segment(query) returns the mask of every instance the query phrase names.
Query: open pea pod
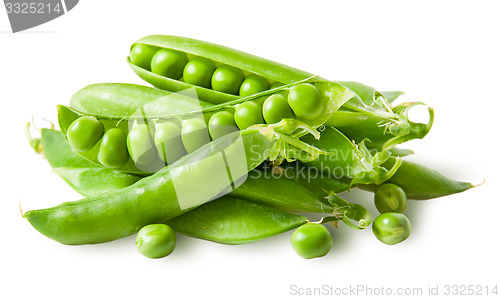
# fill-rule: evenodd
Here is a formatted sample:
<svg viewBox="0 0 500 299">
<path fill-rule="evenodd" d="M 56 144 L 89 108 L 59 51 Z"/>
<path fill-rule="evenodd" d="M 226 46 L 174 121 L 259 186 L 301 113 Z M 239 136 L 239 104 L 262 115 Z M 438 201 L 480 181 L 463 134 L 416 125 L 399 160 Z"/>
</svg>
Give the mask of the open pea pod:
<svg viewBox="0 0 500 299">
<path fill-rule="evenodd" d="M 58 117 L 60 129 L 67 138 L 71 146 L 83 156 L 94 163 L 122 171 L 144 175 L 153 173 L 166 165 L 174 162 L 184 155 L 225 134 L 254 125 L 266 125 L 262 115 L 262 107 L 269 98 L 283 99 L 296 88 L 305 87 L 315 92 L 317 96 L 316 111 L 314 117 L 295 115 L 290 115 L 289 121 L 272 132 L 284 132 L 283 138 L 274 146 L 273 160 L 278 156 L 286 158 L 291 149 L 309 154 L 313 153 L 314 149 L 301 142 L 298 137 L 308 132 L 318 135 L 314 130 L 322 125 L 340 107 L 353 96 L 352 91 L 337 83 L 314 78 L 294 83 L 222 104 L 208 107 L 191 107 L 188 100 L 179 113 L 166 107 L 175 106 L 176 97 L 161 97 L 162 102 L 157 105 L 155 101 L 147 100 L 129 95 L 129 104 L 137 109 L 128 109 L 112 108 L 114 100 L 119 98 L 120 89 L 118 85 L 89 87 L 93 91 L 87 106 L 85 99 L 87 93 L 85 89 L 77 93 L 72 101 L 75 106 L 84 108 L 92 113 L 87 113 L 63 106 L 58 106 Z M 111 100 L 101 108 L 94 108 L 96 100 L 92 101 L 97 98 L 99 102 Z M 165 99 L 173 99 L 174 104 L 165 103 Z M 313 156 L 302 159 L 312 159 L 320 153 L 316 152 Z M 226 117 L 222 123 L 219 119 L 220 115 Z M 273 121 L 282 121 L 280 116 Z M 297 132 L 289 132 L 290 127 Z M 299 122 L 305 125 L 296 126 Z"/>
<path fill-rule="evenodd" d="M 209 102 L 218 104 L 234 100 L 241 95 L 241 86 L 245 84 L 244 80 L 253 74 L 265 80 L 257 79 L 259 87 L 256 92 L 264 91 L 273 87 L 273 83 L 289 84 L 312 77 L 312 74 L 275 62 L 224 46 L 202 41 L 178 36 L 152 35 L 143 38 L 135 42 L 131 47 L 131 55 L 127 60 L 131 68 L 137 75 L 157 88 L 173 91 L 178 91 L 195 87 L 199 99 Z M 199 72 L 208 79 L 208 84 L 202 80 L 191 80 L 187 74 L 191 66 L 196 68 L 198 60 L 205 62 L 205 67 L 197 67 Z M 216 83 L 217 79 L 217 74 L 221 74 L 221 80 L 225 80 L 233 86 L 223 86 L 219 89 Z M 181 71 L 173 72 L 168 70 L 169 61 L 172 61 L 170 69 L 178 69 Z M 229 73 L 231 78 L 228 80 L 223 76 Z M 193 82 L 199 84 L 192 84 L 188 82 Z"/>
<path fill-rule="evenodd" d="M 271 89 L 282 84 L 292 83 L 314 77 L 311 73 L 303 71 L 253 55 L 223 46 L 198 40 L 183 37 L 159 35 L 143 37 L 132 45 L 128 63 L 137 75 L 154 86 L 166 90 L 177 91 L 194 88 L 199 99 L 213 103 L 221 103 L 233 101 L 240 96 L 246 96 Z M 432 113 L 430 109 L 431 119 L 427 125 L 410 122 L 403 111 L 393 111 L 391 103 L 403 93 L 398 91 L 380 92 L 369 86 L 356 82 L 340 82 L 357 94 L 349 101 L 326 123 L 337 128 L 346 127 L 347 136 L 360 142 L 363 136 L 372 141 L 371 147 L 379 149 L 391 149 L 396 145 L 412 139 L 424 137 L 432 125 Z M 367 132 L 368 137 L 359 132 Z"/>
</svg>

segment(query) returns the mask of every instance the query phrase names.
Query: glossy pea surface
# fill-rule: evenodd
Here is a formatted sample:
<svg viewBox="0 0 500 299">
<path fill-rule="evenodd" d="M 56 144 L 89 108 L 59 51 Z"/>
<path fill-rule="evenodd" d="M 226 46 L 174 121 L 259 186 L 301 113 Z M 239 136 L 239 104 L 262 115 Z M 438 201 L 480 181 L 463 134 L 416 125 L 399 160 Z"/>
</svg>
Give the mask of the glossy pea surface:
<svg viewBox="0 0 500 299">
<path fill-rule="evenodd" d="M 292 235 L 291 241 L 292 246 L 297 253 L 302 257 L 306 259 L 321 257 L 326 255 L 330 250 L 332 246 L 332 238 L 331 234 L 327 228 L 323 225 L 316 223 L 308 223 L 303 225 L 296 229 Z"/>
<path fill-rule="evenodd" d="M 243 130 L 253 125 L 258 124 L 263 124 L 264 120 L 262 114 L 262 109 L 258 104 L 254 102 L 249 101 L 241 104 L 237 106 L 234 117 L 235 122 L 238 127 Z"/>
<path fill-rule="evenodd" d="M 288 104 L 287 99 L 283 95 L 279 94 L 274 94 L 267 98 L 264 102 L 262 110 L 263 115 L 265 122 L 269 124 L 276 123 L 280 121 L 284 118 L 294 118 L 295 116 L 293 112 Z"/>
<path fill-rule="evenodd" d="M 103 135 L 104 131 L 104 127 L 102 123 L 94 117 L 87 116 L 85 117 L 81 117 L 76 120 L 68 127 L 67 134 L 68 142 L 76 151 L 83 152 L 89 151 L 93 148 Z"/>
<path fill-rule="evenodd" d="M 112 128 L 107 131 L 102 138 L 101 143 L 99 149 L 98 157 L 98 161 L 103 165 L 110 168 L 117 168 L 122 166 L 126 164 L 129 158 L 127 147 L 127 136 L 121 129 L 117 128 Z"/>
<path fill-rule="evenodd" d="M 216 113 L 210 118 L 209 123 L 209 131 L 212 139 L 216 139 L 221 137 L 225 135 L 238 130 L 238 129 L 234 120 L 234 114 L 228 111 L 221 111 Z"/>
<path fill-rule="evenodd" d="M 176 244 L 176 235 L 174 230 L 170 226 L 163 224 L 152 224 L 144 227 L 139 231 L 136 237 L 136 242 L 135 242 L 137 250 L 144 256 L 152 259 L 161 258 L 165 257 L 171 254 L 175 248 Z"/>
<path fill-rule="evenodd" d="M 158 49 L 155 47 L 143 44 L 135 44 L 131 50 L 130 55 L 130 59 L 132 63 L 138 66 L 147 70 L 151 70 L 151 62 L 153 57 L 157 51 Z"/>
<path fill-rule="evenodd" d="M 323 107 L 318 89 L 314 86 L 308 83 L 305 83 L 292 87 L 288 95 L 288 103 L 293 111 L 298 117 L 310 120 L 317 118 L 321 114 Z"/>
<path fill-rule="evenodd" d="M 155 146 L 158 154 L 161 160 L 170 164 L 176 161 L 180 158 L 186 154 L 181 138 L 181 129 L 177 123 L 173 122 L 165 122 L 157 124 L 154 137 Z"/>
<path fill-rule="evenodd" d="M 269 85 L 268 81 L 264 78 L 255 74 L 249 74 L 244 80 L 240 87 L 239 94 L 242 97 L 244 97 L 252 95 L 269 89 Z"/>
<path fill-rule="evenodd" d="M 210 138 L 206 124 L 204 120 L 200 118 L 191 118 L 193 119 L 184 120 L 182 123 L 181 136 L 182 142 L 187 153 L 193 152 L 202 146 L 210 142 Z"/>
<path fill-rule="evenodd" d="M 244 79 L 244 74 L 240 69 L 227 65 L 220 65 L 215 71 L 211 79 L 211 83 L 213 90 L 231 94 L 236 95 L 239 93 L 240 87 Z"/>
<path fill-rule="evenodd" d="M 127 146 L 130 156 L 134 162 L 138 165 L 149 165 L 155 160 L 156 156 L 156 150 L 153 141 L 152 135 L 149 128 L 144 124 L 140 124 L 134 126 L 127 136 Z"/>
<path fill-rule="evenodd" d="M 406 195 L 403 189 L 397 185 L 388 183 L 380 186 L 376 191 L 374 197 L 375 206 L 380 213 L 392 212 L 405 213 L 407 209 L 408 204 Z"/>
<path fill-rule="evenodd" d="M 389 245 L 393 245 L 401 242 L 408 238 L 410 234 L 411 230 L 411 225 L 409 219 L 404 215 L 400 213 L 391 212 L 387 213 L 384 213 L 375 218 L 372 225 L 372 229 L 374 234 L 377 239 L 384 243 Z"/>
<path fill-rule="evenodd" d="M 201 57 L 196 57 L 188 62 L 185 67 L 183 73 L 183 78 L 185 82 L 195 85 L 207 88 L 211 88 L 211 82 L 212 76 L 216 68 L 215 64 L 211 60 Z"/>
<path fill-rule="evenodd" d="M 185 53 L 169 49 L 160 49 L 153 57 L 151 63 L 151 71 L 156 74 L 177 80 L 182 77 L 184 68 L 188 61 L 187 55 Z"/>
</svg>

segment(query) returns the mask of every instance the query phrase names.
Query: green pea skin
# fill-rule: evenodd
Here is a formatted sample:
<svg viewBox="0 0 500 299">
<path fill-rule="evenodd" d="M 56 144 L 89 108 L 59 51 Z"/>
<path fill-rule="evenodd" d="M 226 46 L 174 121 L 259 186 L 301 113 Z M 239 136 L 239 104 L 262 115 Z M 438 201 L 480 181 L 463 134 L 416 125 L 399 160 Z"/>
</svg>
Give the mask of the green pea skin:
<svg viewBox="0 0 500 299">
<path fill-rule="evenodd" d="M 169 226 L 165 224 L 152 224 L 144 227 L 138 232 L 135 243 L 137 249 L 143 256 L 154 259 L 161 258 L 165 257 L 171 254 L 175 248 L 176 244 L 176 235 L 174 230 Z"/>
<path fill-rule="evenodd" d="M 291 108 L 297 117 L 309 120 L 319 117 L 323 109 L 323 104 L 321 101 L 320 94 L 317 88 L 312 85 L 308 83 L 305 83 L 292 87 L 288 95 L 288 103 Z"/>
<path fill-rule="evenodd" d="M 283 95 L 279 94 L 274 94 L 267 98 L 264 102 L 262 111 L 264 119 L 267 124 L 271 124 L 276 123 L 280 121 L 284 118 L 294 118 L 295 116 L 293 112 L 289 106 L 287 100 Z"/>
<path fill-rule="evenodd" d="M 112 128 L 107 131 L 102 138 L 101 143 L 99 149 L 98 157 L 98 161 L 103 165 L 109 168 L 118 168 L 124 165 L 128 162 L 129 157 L 127 149 L 127 137 L 125 133 L 119 128 Z"/>
<path fill-rule="evenodd" d="M 214 140 L 232 132 L 239 130 L 234 120 L 234 116 L 231 112 L 227 111 L 221 111 L 216 113 L 210 118 L 209 123 L 209 131 L 211 136 Z"/>
<path fill-rule="evenodd" d="M 142 68 L 147 70 L 151 70 L 151 62 L 153 57 L 157 51 L 158 49 L 155 47 L 143 44 L 136 44 L 131 50 L 130 55 L 130 59 L 132 63 Z"/>
<path fill-rule="evenodd" d="M 211 60 L 201 57 L 196 57 L 188 62 L 185 67 L 183 73 L 183 78 L 185 82 L 191 84 L 199 86 L 206 88 L 211 88 L 211 79 L 214 72 L 216 68 L 215 64 Z"/>
<path fill-rule="evenodd" d="M 210 142 L 210 138 L 208 133 L 207 126 L 204 120 L 199 118 L 191 118 L 193 119 L 184 120 L 182 123 L 181 136 L 182 142 L 187 153 L 191 153 L 193 152 L 202 146 Z"/>
<path fill-rule="evenodd" d="M 375 218 L 372 225 L 372 229 L 374 234 L 377 239 L 384 243 L 389 245 L 393 245 L 401 242 L 408 238 L 410 234 L 411 230 L 411 225 L 409 219 L 404 215 L 400 213 L 391 212 L 387 213 L 384 213 Z"/>
<path fill-rule="evenodd" d="M 306 259 L 321 257 L 326 255 L 330 250 L 332 246 L 332 238 L 331 234 L 327 228 L 323 225 L 316 223 L 308 223 L 303 225 L 296 229 L 292 235 L 291 241 L 292 246 L 297 253 L 302 257 Z"/>
<path fill-rule="evenodd" d="M 185 53 L 169 49 L 160 49 L 153 57 L 151 63 L 151 71 L 156 74 L 177 80 L 182 77 L 184 68 L 188 61 L 187 55 Z"/>
<path fill-rule="evenodd" d="M 249 74 L 245 79 L 241 85 L 239 92 L 240 97 L 244 97 L 252 95 L 269 89 L 269 85 L 268 81 L 264 78 L 260 76 L 253 74 Z"/>
<path fill-rule="evenodd" d="M 103 124 L 94 117 L 81 117 L 76 120 L 68 127 L 67 134 L 67 138 L 70 145 L 77 151 L 81 152 L 85 152 L 91 150 L 97 143 L 104 133 L 104 128 Z"/>
<path fill-rule="evenodd" d="M 132 159 L 136 165 L 140 166 L 144 166 L 149 165 L 156 159 L 156 149 L 154 145 L 152 136 L 148 127 L 144 124 L 135 125 L 130 131 L 127 137 L 127 146 L 129 154 Z"/>
<path fill-rule="evenodd" d="M 239 129 L 243 130 L 253 125 L 258 124 L 263 124 L 264 120 L 262 114 L 262 110 L 260 106 L 254 102 L 249 101 L 238 105 L 235 112 L 234 118 L 235 122 Z"/>
<path fill-rule="evenodd" d="M 244 74 L 240 69 L 227 65 L 222 65 L 217 68 L 213 74 L 211 81 L 212 89 L 218 91 L 230 94 L 237 95 L 240 89 L 240 87 L 244 79 Z"/>
<path fill-rule="evenodd" d="M 277 82 L 273 82 L 270 86 L 269 89 L 272 89 L 277 88 L 283 86 L 284 86 L 284 84 L 280 82 L 276 81 Z"/>
<path fill-rule="evenodd" d="M 408 204 L 406 195 L 403 189 L 396 185 L 387 183 L 380 186 L 376 191 L 374 197 L 375 206 L 380 213 L 393 212 L 401 213 L 405 213 L 407 209 Z"/>
<path fill-rule="evenodd" d="M 163 123 L 157 124 L 154 137 L 154 141 L 156 149 L 161 160 L 169 164 L 173 163 L 183 156 L 187 154 L 182 143 L 181 136 L 181 129 L 177 123 L 173 122 L 165 122 Z"/>
</svg>

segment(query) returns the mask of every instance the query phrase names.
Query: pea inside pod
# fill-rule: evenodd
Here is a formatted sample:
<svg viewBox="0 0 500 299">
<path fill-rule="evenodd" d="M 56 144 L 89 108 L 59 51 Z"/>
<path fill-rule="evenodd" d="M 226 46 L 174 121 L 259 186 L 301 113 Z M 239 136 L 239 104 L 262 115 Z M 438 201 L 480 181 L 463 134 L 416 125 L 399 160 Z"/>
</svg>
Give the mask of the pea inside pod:
<svg viewBox="0 0 500 299">
<path fill-rule="evenodd" d="M 335 83 L 319 81 L 308 81 L 280 87 L 280 88 L 244 98 L 225 104 L 206 108 L 189 113 L 180 114 L 173 117 L 162 117 L 155 114 L 151 116 L 138 114 L 131 111 L 122 116 L 94 114 L 83 113 L 67 107 L 62 106 L 58 107 L 59 124 L 63 133 L 67 135 L 68 139 L 76 136 L 90 144 L 96 144 L 100 140 L 91 140 L 92 136 L 101 134 L 91 134 L 90 138 L 83 134 L 78 137 L 78 132 L 72 133 L 72 128 L 83 120 L 89 120 L 98 128 L 102 127 L 104 132 L 117 127 L 125 133 L 127 142 L 126 147 L 130 159 L 117 168 L 130 173 L 143 174 L 152 173 L 177 160 L 183 155 L 193 152 L 210 141 L 211 137 L 215 139 L 237 130 L 243 130 L 254 125 L 265 125 L 264 112 L 268 120 L 268 124 L 280 122 L 282 117 L 300 120 L 313 127 L 321 125 L 337 109 L 349 98 L 349 91 L 340 85 Z M 320 97 L 320 101 L 317 106 L 321 108 L 321 115 L 314 119 L 304 119 L 294 115 L 285 98 L 294 87 L 306 85 L 316 90 Z M 85 151 L 80 151 L 81 155 L 90 160 L 103 165 L 98 158 L 98 152 L 92 148 Z M 119 90 L 115 88 L 106 91 L 109 96 L 118 97 Z M 288 113 L 281 114 L 277 111 L 284 107 Z M 138 103 L 139 111 L 144 111 Z M 88 103 L 80 99 L 80 103 Z"/>
</svg>

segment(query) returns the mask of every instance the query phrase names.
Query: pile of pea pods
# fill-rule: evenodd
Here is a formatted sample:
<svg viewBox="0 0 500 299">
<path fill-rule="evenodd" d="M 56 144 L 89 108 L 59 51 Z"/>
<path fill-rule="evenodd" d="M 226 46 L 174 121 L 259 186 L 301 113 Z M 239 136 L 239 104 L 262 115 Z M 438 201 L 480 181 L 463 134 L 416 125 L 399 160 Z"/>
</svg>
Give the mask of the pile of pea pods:
<svg viewBox="0 0 500 299">
<path fill-rule="evenodd" d="M 360 83 L 331 81 L 291 67 L 223 46 L 183 37 L 154 35 L 140 39 L 131 46 L 128 64 L 137 75 L 155 87 L 116 83 L 102 83 L 84 87 L 71 97 L 69 106 L 58 105 L 58 129 L 42 129 L 40 138 L 29 137 L 30 145 L 46 158 L 56 173 L 85 198 L 44 209 L 27 211 L 23 215 L 39 233 L 63 244 L 74 245 L 103 243 L 136 234 L 136 249 L 146 257 L 161 259 L 174 251 L 177 233 L 223 244 L 246 244 L 292 230 L 291 243 L 294 250 L 303 258 L 323 257 L 330 251 L 333 240 L 328 223 L 339 229 L 366 229 L 371 225 L 375 237 L 385 244 L 397 244 L 408 238 L 412 228 L 405 214 L 408 200 L 427 200 L 468 190 L 474 185 L 448 178 L 425 166 L 403 159 L 413 151 L 398 147 L 407 141 L 424 138 L 432 126 L 435 111 L 428 106 L 429 123 L 416 123 L 408 120 L 408 111 L 413 107 L 426 104 L 419 102 L 392 103 L 403 93 L 397 91 L 381 92 Z M 349 202 L 340 196 L 355 187 L 375 193 L 373 202 L 380 214 L 374 219 L 363 205 Z"/>
</svg>

